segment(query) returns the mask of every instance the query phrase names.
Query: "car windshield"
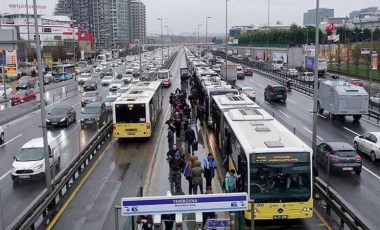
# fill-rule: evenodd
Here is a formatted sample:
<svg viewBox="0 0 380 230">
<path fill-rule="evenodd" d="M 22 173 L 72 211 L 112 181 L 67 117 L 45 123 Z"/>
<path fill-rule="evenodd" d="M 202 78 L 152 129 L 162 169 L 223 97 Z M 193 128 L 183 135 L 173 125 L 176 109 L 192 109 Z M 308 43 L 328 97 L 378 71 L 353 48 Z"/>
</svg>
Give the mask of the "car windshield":
<svg viewBox="0 0 380 230">
<path fill-rule="evenodd" d="M 168 73 L 166 72 L 162 72 L 164 73 L 158 73 L 157 75 L 158 79 L 164 79 L 168 78 Z"/>
<path fill-rule="evenodd" d="M 285 87 L 273 87 L 273 91 L 277 92 L 286 91 Z"/>
<path fill-rule="evenodd" d="M 100 107 L 85 107 L 82 113 L 85 114 L 99 114 L 100 112 Z"/>
<path fill-rule="evenodd" d="M 115 80 L 110 83 L 112 84 L 122 84 L 122 81 L 118 80 Z"/>
<path fill-rule="evenodd" d="M 247 88 L 242 88 L 241 91 L 253 91 L 253 88 L 245 87 Z"/>
<path fill-rule="evenodd" d="M 104 102 L 114 102 L 115 101 L 117 97 L 106 97 L 104 100 Z"/>
<path fill-rule="evenodd" d="M 112 80 L 112 77 L 110 76 L 106 76 L 102 79 L 105 80 Z"/>
<path fill-rule="evenodd" d="M 28 81 L 27 80 L 23 80 L 22 82 L 21 80 L 19 84 L 28 84 Z"/>
<path fill-rule="evenodd" d="M 354 157 L 356 156 L 356 152 L 353 150 L 339 150 L 335 151 L 335 154 L 340 157 Z"/>
<path fill-rule="evenodd" d="M 26 95 L 27 91 L 18 91 L 17 90 L 16 95 Z"/>
<path fill-rule="evenodd" d="M 44 159 L 44 149 L 42 148 L 21 148 L 17 155 L 16 160 L 17 161 L 38 161 Z"/>
<path fill-rule="evenodd" d="M 297 162 L 288 162 L 276 161 L 275 158 L 266 153 L 260 155 L 255 162 L 250 165 L 250 198 L 258 202 L 283 202 L 298 201 L 302 200 L 305 201 L 309 200 L 311 195 L 310 166 L 310 160 L 307 153 L 290 153 L 287 155 L 299 161 Z M 260 161 L 266 161 L 261 164 Z"/>
<path fill-rule="evenodd" d="M 83 97 L 96 97 L 98 95 L 97 92 L 93 92 L 95 91 L 91 92 L 85 92 L 83 95 Z"/>
<path fill-rule="evenodd" d="M 81 74 L 80 77 L 83 78 L 89 78 L 91 76 L 88 74 Z"/>
<path fill-rule="evenodd" d="M 123 93 L 127 91 L 129 89 L 124 88 L 123 89 L 119 89 L 118 92 L 119 93 Z"/>
<path fill-rule="evenodd" d="M 49 113 L 52 115 L 56 115 L 67 114 L 68 110 L 67 108 L 55 108 Z"/>
<path fill-rule="evenodd" d="M 95 85 L 97 83 L 94 81 L 87 81 L 86 84 L 89 85 Z"/>
</svg>

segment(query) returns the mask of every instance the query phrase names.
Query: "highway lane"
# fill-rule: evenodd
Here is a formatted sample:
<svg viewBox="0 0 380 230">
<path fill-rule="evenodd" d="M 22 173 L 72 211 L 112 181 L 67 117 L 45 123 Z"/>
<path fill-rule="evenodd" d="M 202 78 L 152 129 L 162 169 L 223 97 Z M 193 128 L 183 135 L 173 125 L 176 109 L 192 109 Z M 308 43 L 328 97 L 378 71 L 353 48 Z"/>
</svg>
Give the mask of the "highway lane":
<svg viewBox="0 0 380 230">
<path fill-rule="evenodd" d="M 111 229 L 114 225 L 114 206 L 119 205 L 122 197 L 135 197 L 139 186 L 144 186 L 144 194 L 150 196 L 166 195 L 166 193 L 170 188 L 168 180 L 168 166 L 165 153 L 167 152 L 166 127 L 164 123 L 168 116 L 168 96 L 175 88 L 174 86 L 179 85 L 179 65 L 184 59 L 184 57 L 178 57 L 171 68 L 173 75 L 175 84 L 168 90 L 164 89 L 164 106 L 160 116 L 159 124 L 155 129 L 153 137 L 146 142 L 133 140 L 127 141 L 119 141 L 113 140 L 104 152 L 100 156 L 97 162 L 86 177 L 80 187 L 65 205 L 67 204 L 66 208 L 58 212 L 57 218 L 52 220 L 52 224 L 46 229 Z M 203 139 L 199 129 L 197 131 L 200 142 L 198 156 L 202 160 L 205 156 Z M 325 229 L 316 215 L 312 221 L 307 221 L 306 225 L 320 229 Z M 220 187 L 220 182 L 217 179 L 213 180 L 214 188 L 214 192 L 221 192 Z M 187 182 L 183 177 L 182 182 L 183 191 L 187 194 Z M 128 219 L 119 216 L 120 226 Z M 124 229 L 131 229 L 129 226 Z M 191 218 L 190 215 L 185 218 Z"/>
<path fill-rule="evenodd" d="M 0 209 L 3 212 L 5 225 L 6 226 L 40 193 L 45 186 L 44 180 L 38 181 L 22 182 L 14 187 L 10 174 L 11 165 L 14 157 L 21 146 L 28 141 L 34 138 L 41 137 L 42 133 L 39 128 L 41 125 L 41 111 L 37 111 L 30 115 L 11 123 L 7 128 L 7 135 L 11 141 L 0 147 L 0 188 L 2 192 L 1 198 L 3 206 Z M 79 149 L 83 149 L 89 141 L 96 133 L 96 128 L 86 128 L 81 130 L 79 121 L 81 116 L 80 113 L 82 109 L 80 104 L 81 98 L 80 94 L 63 101 L 58 102 L 54 105 L 49 105 L 46 111 L 50 111 L 55 105 L 70 105 L 74 107 L 77 113 L 77 123 L 72 125 L 68 128 L 53 128 L 48 130 L 48 135 L 57 139 L 61 153 L 61 170 L 68 166 L 79 152 Z M 104 97 L 110 93 L 107 87 L 103 87 L 99 86 L 98 90 Z"/>
<path fill-rule="evenodd" d="M 376 193 L 380 188 L 379 180 L 380 170 L 377 163 L 370 162 L 368 157 L 362 155 L 364 168 L 360 176 L 350 173 L 342 173 L 330 175 L 330 185 L 347 201 L 374 226 L 380 226 L 379 214 L 380 200 Z M 252 78 L 247 76 L 245 80 L 236 82 L 238 86 L 249 86 L 253 87 L 257 95 L 257 102 L 277 119 L 291 130 L 295 129 L 295 133 L 311 147 L 312 113 L 309 112 L 312 108 L 312 99 L 294 91 L 290 92 L 286 104 L 274 102 L 268 103 L 263 101 L 263 94 L 265 86 L 270 82 L 274 83 L 269 80 L 255 75 Z M 358 134 L 369 131 L 379 131 L 380 127 L 364 119 L 358 123 L 352 123 L 352 118 L 348 117 L 345 121 L 333 120 L 329 118 L 326 112 L 323 117 L 318 115 L 318 121 L 317 132 L 318 136 L 317 143 L 324 141 L 341 141 L 353 144 L 353 138 Z M 319 169 L 321 179 L 327 180 L 326 169 Z"/>
<path fill-rule="evenodd" d="M 93 169 L 83 184 L 68 202 L 66 209 L 58 212 L 57 219 L 52 220 L 55 229 L 111 229 L 114 224 L 114 205 L 120 205 L 121 197 L 135 196 L 139 187 L 144 186 L 145 180 L 150 167 L 149 163 L 156 157 L 157 151 L 156 147 L 162 142 L 167 143 L 166 138 L 166 132 L 164 123 L 166 120 L 164 116 L 168 110 L 168 100 L 170 93 L 174 91 L 175 87 L 179 85 L 179 64 L 184 58 L 179 55 L 170 69 L 173 74 L 173 85 L 168 89 L 163 89 L 163 108 L 152 138 L 146 141 L 142 140 L 113 140 L 107 149 L 102 153 Z M 120 223 L 122 227 L 124 219 L 120 218 Z M 164 138 L 160 138 L 162 134 Z"/>
</svg>

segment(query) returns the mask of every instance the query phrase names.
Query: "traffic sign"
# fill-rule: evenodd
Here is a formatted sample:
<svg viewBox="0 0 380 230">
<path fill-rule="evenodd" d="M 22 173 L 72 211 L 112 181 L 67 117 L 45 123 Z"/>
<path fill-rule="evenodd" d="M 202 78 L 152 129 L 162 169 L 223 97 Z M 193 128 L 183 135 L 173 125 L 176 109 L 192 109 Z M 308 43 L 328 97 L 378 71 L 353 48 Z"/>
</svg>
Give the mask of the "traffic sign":
<svg viewBox="0 0 380 230">
<path fill-rule="evenodd" d="M 225 229 L 229 227 L 230 227 L 230 220 L 228 219 L 208 219 L 206 223 L 206 229 Z"/>
<path fill-rule="evenodd" d="M 145 197 L 122 198 L 121 203 L 121 212 L 122 216 L 144 215 L 155 214 L 191 213 L 198 212 L 232 211 L 238 211 L 247 210 L 248 206 L 248 198 L 247 193 L 229 193 L 227 194 L 211 194 L 199 195 L 167 196 Z"/>
<path fill-rule="evenodd" d="M 370 54 L 370 48 L 361 48 L 361 54 Z"/>
</svg>

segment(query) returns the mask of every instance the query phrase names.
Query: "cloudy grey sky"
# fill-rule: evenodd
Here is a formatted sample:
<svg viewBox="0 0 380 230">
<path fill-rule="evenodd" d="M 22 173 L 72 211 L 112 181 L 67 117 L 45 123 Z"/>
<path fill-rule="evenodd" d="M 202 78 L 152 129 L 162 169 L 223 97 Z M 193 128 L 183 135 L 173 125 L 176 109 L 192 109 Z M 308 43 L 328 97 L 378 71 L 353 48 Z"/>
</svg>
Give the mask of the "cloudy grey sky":
<svg viewBox="0 0 380 230">
<path fill-rule="evenodd" d="M 160 32 L 160 23 L 156 18 L 163 18 L 164 22 L 174 34 L 183 33 L 192 33 L 197 32 L 198 24 L 203 24 L 200 28 L 200 33 L 205 33 L 205 25 L 206 17 L 212 17 L 208 22 L 208 30 L 210 34 L 217 33 L 225 33 L 225 0 L 143 0 L 147 8 L 147 29 L 149 34 Z M 267 14 L 268 0 L 228 0 L 228 27 L 238 25 L 263 24 L 267 22 Z M 310 9 L 315 8 L 315 1 L 311 0 L 270 0 L 270 20 L 272 25 L 277 21 L 282 21 L 283 25 L 288 25 L 294 22 L 302 26 L 303 19 L 303 13 Z M 380 7 L 380 0 L 320 0 L 320 7 L 332 8 L 335 9 L 335 17 L 348 16 L 351 11 L 372 6 Z M 51 15 L 58 0 L 37 0 L 37 4 L 47 6 L 45 13 Z M 23 4 L 26 0 L 1 0 L 0 12 L 3 13 L 9 11 L 9 3 Z M 163 32 L 166 33 L 166 27 Z M 33 1 L 29 0 L 29 4 Z"/>
</svg>

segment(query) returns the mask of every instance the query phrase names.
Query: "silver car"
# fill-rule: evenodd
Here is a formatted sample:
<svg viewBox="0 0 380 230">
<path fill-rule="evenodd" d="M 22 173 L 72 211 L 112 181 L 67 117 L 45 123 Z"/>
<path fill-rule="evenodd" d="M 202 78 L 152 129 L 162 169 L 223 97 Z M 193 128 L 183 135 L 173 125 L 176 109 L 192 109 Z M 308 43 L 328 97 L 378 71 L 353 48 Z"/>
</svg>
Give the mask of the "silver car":
<svg viewBox="0 0 380 230">
<path fill-rule="evenodd" d="M 117 98 L 119 96 L 115 95 L 108 95 L 110 96 L 106 96 L 104 100 L 104 102 L 106 106 L 107 111 L 112 111 L 112 107 L 114 102 Z"/>
</svg>

